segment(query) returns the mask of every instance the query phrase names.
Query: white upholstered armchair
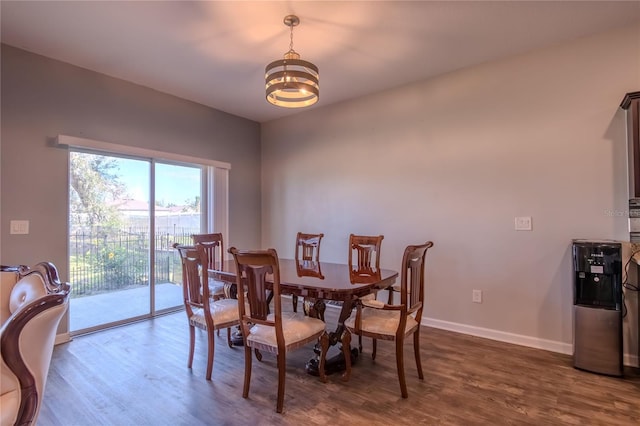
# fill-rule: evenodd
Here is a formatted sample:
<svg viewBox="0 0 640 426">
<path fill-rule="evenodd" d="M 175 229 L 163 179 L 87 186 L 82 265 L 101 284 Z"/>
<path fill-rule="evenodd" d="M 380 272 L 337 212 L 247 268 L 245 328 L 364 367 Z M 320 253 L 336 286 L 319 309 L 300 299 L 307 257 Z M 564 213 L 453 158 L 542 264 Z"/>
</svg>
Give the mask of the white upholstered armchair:
<svg viewBox="0 0 640 426">
<path fill-rule="evenodd" d="M 0 426 L 35 424 L 38 416 L 44 391 L 58 325 L 68 306 L 70 287 L 68 283 L 60 283 L 55 265 L 43 261 L 31 268 L 25 266 L 0 268 L 0 318 L 2 325 L 0 332 L 1 349 L 0 364 Z"/>
</svg>

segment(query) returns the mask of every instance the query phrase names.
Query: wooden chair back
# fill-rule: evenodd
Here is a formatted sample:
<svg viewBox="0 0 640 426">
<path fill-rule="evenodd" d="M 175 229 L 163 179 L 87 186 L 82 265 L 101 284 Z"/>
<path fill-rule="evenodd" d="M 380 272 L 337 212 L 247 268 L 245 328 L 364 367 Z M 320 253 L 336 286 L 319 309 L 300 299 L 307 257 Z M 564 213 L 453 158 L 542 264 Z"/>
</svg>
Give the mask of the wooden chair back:
<svg viewBox="0 0 640 426">
<path fill-rule="evenodd" d="M 315 234 L 311 234 L 298 232 L 296 239 L 295 259 L 302 261 L 310 261 L 319 262 L 320 243 L 324 235 L 323 233 Z"/>
<path fill-rule="evenodd" d="M 181 258 L 183 282 L 183 296 L 188 318 L 193 315 L 194 310 L 199 309 L 203 309 L 207 326 L 213 328 L 213 320 L 210 313 L 210 298 L 208 282 L 208 256 L 205 247 L 200 244 L 194 246 L 174 245 L 174 248 L 178 250 Z"/>
<path fill-rule="evenodd" d="M 400 300 L 400 304 L 404 305 L 407 313 L 411 313 L 415 312 L 415 319 L 420 323 L 423 309 L 425 293 L 424 289 L 425 275 L 425 264 L 426 254 L 429 248 L 433 247 L 433 242 L 429 241 L 420 245 L 410 245 L 405 248 L 402 264 Z"/>
<path fill-rule="evenodd" d="M 199 244 L 203 246 L 207 255 L 208 263 L 208 269 L 213 269 L 222 270 L 222 267 L 224 259 L 224 246 L 222 233 L 209 233 L 205 234 L 192 234 L 193 245 L 197 245 Z"/>
<path fill-rule="evenodd" d="M 359 274 L 372 274 L 380 270 L 380 254 L 382 241 L 384 237 L 383 235 L 375 236 L 364 236 L 351 234 L 349 238 L 349 264 L 352 271 L 355 271 Z"/>
</svg>

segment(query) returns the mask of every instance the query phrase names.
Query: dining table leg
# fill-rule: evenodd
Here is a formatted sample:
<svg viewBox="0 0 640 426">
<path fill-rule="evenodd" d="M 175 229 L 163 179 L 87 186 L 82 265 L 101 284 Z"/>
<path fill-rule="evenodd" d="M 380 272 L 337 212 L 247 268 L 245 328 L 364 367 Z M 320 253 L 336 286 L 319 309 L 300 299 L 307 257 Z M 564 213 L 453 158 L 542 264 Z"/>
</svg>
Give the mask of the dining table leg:
<svg viewBox="0 0 640 426">
<path fill-rule="evenodd" d="M 352 300 L 342 301 L 341 310 L 338 319 L 336 330 L 329 332 L 329 345 L 334 346 L 340 342 L 342 346 L 340 352 L 331 358 L 325 360 L 325 374 L 331 374 L 342 371 L 342 377 L 345 381 L 349 380 L 351 369 L 351 365 L 356 362 L 358 355 L 358 349 L 350 347 L 350 334 L 345 328 L 344 323 L 351 313 L 353 306 Z M 324 313 L 326 305 L 323 299 L 319 299 L 305 298 L 303 302 L 304 310 L 305 314 L 324 320 Z M 314 351 L 316 356 L 307 362 L 306 367 L 307 374 L 318 376 L 319 357 L 321 353 L 321 349 L 319 344 L 315 344 Z"/>
<path fill-rule="evenodd" d="M 305 315 L 322 320 L 324 323 L 324 314 L 326 309 L 326 305 L 323 299 L 305 298 L 303 300 L 303 311 Z"/>
</svg>

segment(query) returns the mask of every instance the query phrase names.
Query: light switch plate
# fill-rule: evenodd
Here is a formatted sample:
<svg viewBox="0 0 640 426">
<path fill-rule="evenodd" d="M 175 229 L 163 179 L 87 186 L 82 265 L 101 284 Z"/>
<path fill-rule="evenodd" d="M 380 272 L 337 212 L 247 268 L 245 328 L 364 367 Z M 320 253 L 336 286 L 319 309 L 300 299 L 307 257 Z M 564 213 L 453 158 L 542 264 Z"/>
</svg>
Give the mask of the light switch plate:
<svg viewBox="0 0 640 426">
<path fill-rule="evenodd" d="M 10 234 L 29 234 L 29 221 L 27 220 L 11 220 L 10 223 Z"/>
<path fill-rule="evenodd" d="M 515 230 L 519 230 L 530 231 L 532 230 L 532 218 L 530 217 L 515 217 Z"/>
</svg>

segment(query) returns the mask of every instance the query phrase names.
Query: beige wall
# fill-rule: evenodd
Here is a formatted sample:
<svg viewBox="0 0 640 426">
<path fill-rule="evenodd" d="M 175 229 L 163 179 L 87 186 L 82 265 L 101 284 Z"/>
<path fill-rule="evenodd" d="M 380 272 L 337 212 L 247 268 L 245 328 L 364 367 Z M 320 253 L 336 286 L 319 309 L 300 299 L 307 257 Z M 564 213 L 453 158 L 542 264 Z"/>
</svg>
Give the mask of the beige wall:
<svg viewBox="0 0 640 426">
<path fill-rule="evenodd" d="M 1 92 L 0 223 L 0 264 L 32 264 L 44 260 L 53 261 L 59 269 L 62 279 L 68 279 L 67 230 L 68 153 L 64 149 L 52 147 L 51 142 L 58 134 L 62 134 L 216 160 L 231 163 L 229 187 L 230 220 L 228 242 L 241 246 L 257 246 L 260 240 L 260 124 L 146 88 L 10 47 L 2 44 Z M 9 235 L 9 221 L 23 218 L 30 221 L 30 235 Z"/>
<path fill-rule="evenodd" d="M 626 219 L 607 212 L 627 212 L 625 119 L 618 106 L 625 92 L 640 90 L 640 25 L 463 70 L 349 102 L 310 111 L 262 125 L 262 244 L 277 248 L 281 257 L 293 257 L 295 232 L 324 232 L 322 256 L 325 261 L 346 262 L 348 234 L 384 234 L 382 266 L 398 269 L 404 246 L 433 239 L 435 245 L 428 257 L 426 323 L 432 325 L 558 351 L 572 353 L 572 292 L 570 246 L 572 238 L 628 239 Z M 515 216 L 532 216 L 533 232 L 514 231 Z M 473 289 L 483 290 L 483 304 L 471 303 Z M 627 351 L 635 361 L 638 340 Z M 630 333 L 638 335 L 636 323 Z"/>
</svg>

